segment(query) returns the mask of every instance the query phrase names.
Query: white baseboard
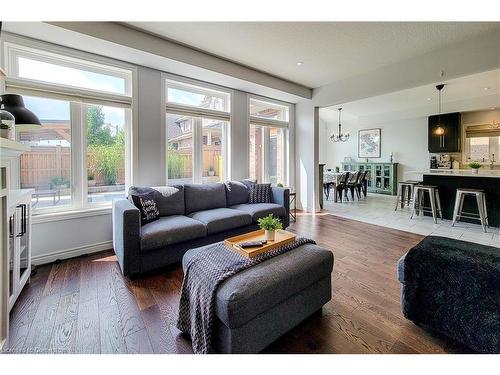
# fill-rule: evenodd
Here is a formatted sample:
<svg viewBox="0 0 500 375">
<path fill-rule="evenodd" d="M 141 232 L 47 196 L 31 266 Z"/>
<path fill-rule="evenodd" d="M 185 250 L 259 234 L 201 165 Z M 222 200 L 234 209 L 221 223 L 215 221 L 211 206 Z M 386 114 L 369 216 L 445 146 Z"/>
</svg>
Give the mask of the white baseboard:
<svg viewBox="0 0 500 375">
<path fill-rule="evenodd" d="M 53 262 L 59 259 L 66 259 L 97 252 L 111 249 L 113 248 L 112 241 L 107 241 L 103 242 L 90 245 L 61 250 L 56 251 L 39 255 L 32 255 L 32 263 L 38 265 L 49 263 Z"/>
</svg>

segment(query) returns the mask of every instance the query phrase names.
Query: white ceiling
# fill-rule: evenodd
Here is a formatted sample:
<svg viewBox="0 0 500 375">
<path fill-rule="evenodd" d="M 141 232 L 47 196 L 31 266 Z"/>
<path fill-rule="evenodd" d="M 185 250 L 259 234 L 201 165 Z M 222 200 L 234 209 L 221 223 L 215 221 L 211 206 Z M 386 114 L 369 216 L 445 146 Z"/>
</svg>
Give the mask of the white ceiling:
<svg viewBox="0 0 500 375">
<path fill-rule="evenodd" d="M 500 22 L 129 22 L 129 26 L 182 43 L 224 58 L 312 88 L 319 87 L 337 81 L 369 72 L 384 66 L 402 61 L 500 29 Z M 300 61 L 305 62 L 300 67 L 296 64 Z"/>
<path fill-rule="evenodd" d="M 432 84 L 368 98 L 340 105 L 345 119 L 364 119 L 374 122 L 416 117 L 427 116 L 438 112 L 438 93 L 434 84 Z M 444 80 L 445 87 L 442 92 L 442 113 L 463 112 L 477 110 L 487 110 L 493 108 L 500 108 L 500 69 L 498 69 L 449 80 Z M 332 106 L 320 109 L 320 117 L 328 122 L 337 121 L 338 111 L 338 106 Z"/>
</svg>

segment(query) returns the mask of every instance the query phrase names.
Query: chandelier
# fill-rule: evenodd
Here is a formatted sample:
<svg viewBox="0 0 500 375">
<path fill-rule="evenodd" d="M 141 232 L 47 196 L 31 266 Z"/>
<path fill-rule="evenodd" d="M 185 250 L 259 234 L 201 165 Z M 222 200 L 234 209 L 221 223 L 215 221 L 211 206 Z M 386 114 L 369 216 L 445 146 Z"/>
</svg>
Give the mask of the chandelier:
<svg viewBox="0 0 500 375">
<path fill-rule="evenodd" d="M 342 132 L 341 117 L 341 112 L 342 108 L 340 108 L 338 109 L 339 117 L 338 132 L 337 134 L 333 133 L 330 137 L 330 140 L 333 142 L 344 142 L 348 140 L 350 135 L 349 132 L 344 133 Z"/>
</svg>

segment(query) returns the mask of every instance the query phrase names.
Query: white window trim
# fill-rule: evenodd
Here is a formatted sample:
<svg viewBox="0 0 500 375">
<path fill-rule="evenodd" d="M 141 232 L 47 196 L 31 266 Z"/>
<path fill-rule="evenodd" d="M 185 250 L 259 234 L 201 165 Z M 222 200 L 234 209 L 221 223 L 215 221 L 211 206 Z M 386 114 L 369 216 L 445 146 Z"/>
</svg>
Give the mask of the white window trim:
<svg viewBox="0 0 500 375">
<path fill-rule="evenodd" d="M 167 123 L 166 119 L 168 113 L 190 117 L 212 119 L 227 122 L 227 125 L 222 127 L 222 142 L 221 153 L 223 154 L 224 166 L 223 179 L 230 179 L 229 147 L 228 146 L 230 129 L 231 125 L 232 107 L 234 92 L 232 89 L 200 81 L 163 72 L 161 75 L 162 85 L 161 102 L 163 106 L 164 115 L 162 117 L 162 168 L 164 172 L 164 183 L 169 184 L 168 169 L 168 157 L 167 150 L 168 140 Z M 169 102 L 167 100 L 167 87 L 177 87 L 183 90 L 187 88 L 181 84 L 184 84 L 227 94 L 229 99 L 228 108 L 228 112 L 209 109 Z M 202 174 L 203 162 L 202 158 L 203 152 L 203 131 L 201 120 L 199 124 L 194 124 L 192 131 L 193 140 L 192 153 L 193 170 L 192 183 L 203 183 L 203 178 Z"/>
<path fill-rule="evenodd" d="M 83 217 L 85 212 L 93 214 L 111 209 L 111 202 L 99 203 L 88 203 L 87 189 L 86 146 L 86 131 L 83 107 L 92 104 L 122 108 L 128 109 L 125 116 L 126 147 L 125 162 L 125 191 L 133 183 L 133 169 L 138 167 L 137 140 L 138 129 L 137 124 L 137 67 L 132 65 L 107 58 L 101 57 L 97 60 L 94 55 L 84 52 L 6 33 L 0 45 L 8 75 L 4 80 L 2 89 L 6 93 L 17 93 L 23 95 L 61 100 L 70 102 L 71 144 L 71 188 L 72 200 L 71 205 L 43 208 L 33 210 L 33 216 L 41 218 L 36 220 L 42 223 L 46 215 L 50 221 L 57 220 L 57 217 Z M 31 59 L 35 57 L 45 61 L 49 59 L 51 63 L 76 68 L 82 68 L 88 71 L 125 78 L 125 95 L 50 83 L 40 81 L 13 77 L 17 72 L 16 58 L 26 56 Z"/>
<path fill-rule="evenodd" d="M 477 123 L 473 123 L 463 124 L 462 129 L 462 137 L 465 141 L 464 140 L 465 149 L 462 155 L 462 163 L 466 165 L 466 164 L 470 162 L 469 158 L 470 156 L 470 138 L 466 137 L 466 132 L 469 126 L 485 125 L 485 122 L 479 122 Z M 492 144 L 490 139 L 489 146 L 489 154 L 495 154 L 495 161 L 493 165 L 500 165 L 500 144 Z M 479 161 L 478 162 L 483 165 L 492 165 L 489 157 L 485 162 Z"/>
<path fill-rule="evenodd" d="M 84 70 L 90 72 L 112 76 L 118 78 L 124 79 L 125 83 L 123 94 L 83 88 L 77 88 L 82 91 L 94 92 L 98 94 L 108 94 L 128 97 L 132 97 L 132 87 L 131 85 L 134 66 L 128 65 L 120 64 L 113 60 L 103 58 L 96 60 L 94 56 L 76 51 L 68 48 L 56 46 L 48 43 L 31 40 L 32 39 L 7 34 L 3 43 L 2 48 L 4 55 L 4 64 L 8 77 L 14 77 L 22 81 L 33 82 L 37 82 L 41 84 L 48 84 L 65 89 L 75 89 L 75 86 L 70 86 L 19 77 L 18 58 L 24 58 L 59 65 L 65 67 Z"/>
<path fill-rule="evenodd" d="M 270 98 L 249 94 L 247 96 L 248 128 L 252 125 L 262 126 L 264 137 L 262 151 L 262 166 L 263 182 L 270 183 L 269 168 L 270 134 L 269 127 L 282 128 L 282 140 L 283 144 L 282 157 L 282 169 L 283 181 L 279 181 L 286 186 L 293 187 L 294 185 L 293 181 L 294 173 L 290 160 L 292 160 L 292 150 L 294 139 L 292 135 L 294 130 L 294 104 L 285 102 Z M 270 119 L 266 119 L 259 117 L 250 115 L 250 103 L 252 99 L 262 102 L 274 104 L 288 107 L 289 115 L 289 121 Z M 248 170 L 247 175 L 250 176 L 250 146 L 248 149 Z M 248 142 L 250 141 L 250 137 L 248 137 Z"/>
</svg>

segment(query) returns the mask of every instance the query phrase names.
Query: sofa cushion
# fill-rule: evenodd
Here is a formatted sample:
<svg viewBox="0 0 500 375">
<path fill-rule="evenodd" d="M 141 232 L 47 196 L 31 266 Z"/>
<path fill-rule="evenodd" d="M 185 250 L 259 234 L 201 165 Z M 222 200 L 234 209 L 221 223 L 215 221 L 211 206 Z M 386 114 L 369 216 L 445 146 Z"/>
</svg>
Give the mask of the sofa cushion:
<svg viewBox="0 0 500 375">
<path fill-rule="evenodd" d="M 227 206 L 229 207 L 235 205 L 241 204 L 248 203 L 249 195 L 249 189 L 245 183 L 238 181 L 225 181 L 226 198 Z"/>
<path fill-rule="evenodd" d="M 208 183 L 206 184 L 188 184 L 184 185 L 184 191 L 186 214 L 206 210 L 217 208 L 226 208 L 226 196 L 225 185 L 221 183 Z"/>
<path fill-rule="evenodd" d="M 252 217 L 253 222 L 257 222 L 258 219 L 272 214 L 276 217 L 283 217 L 286 215 L 286 211 L 284 207 L 280 205 L 272 203 L 257 203 L 255 204 L 240 204 L 232 206 L 229 208 L 249 213 Z"/>
<path fill-rule="evenodd" d="M 272 202 L 271 197 L 271 184 L 254 184 L 250 189 L 249 194 L 249 198 L 248 203 L 254 204 L 257 203 L 270 203 Z"/>
<path fill-rule="evenodd" d="M 188 216 L 193 219 L 197 220 L 205 224 L 208 235 L 251 224 L 253 222 L 250 214 L 240 211 L 227 208 L 218 208 L 214 209 L 195 212 Z"/>
<path fill-rule="evenodd" d="M 229 328 L 236 328 L 240 327 L 260 314 L 270 309 L 313 284 L 331 274 L 333 267 L 333 252 L 313 244 L 307 244 L 298 248 L 272 258 L 264 262 L 240 272 L 224 281 L 218 288 L 216 295 L 216 316 Z M 192 249 L 185 254 L 182 261 L 183 270 L 199 249 Z"/>
<path fill-rule="evenodd" d="M 173 244 L 206 236 L 206 230 L 205 225 L 198 221 L 182 215 L 171 215 L 173 216 L 161 217 L 155 221 L 144 225 L 141 229 L 141 250 L 145 251 L 163 248 Z"/>
<path fill-rule="evenodd" d="M 129 189 L 129 197 L 132 195 L 138 195 L 150 192 L 153 192 L 154 196 L 160 216 L 181 215 L 185 215 L 184 198 L 184 185 L 170 185 L 172 186 L 142 187 L 131 186 Z"/>
</svg>

